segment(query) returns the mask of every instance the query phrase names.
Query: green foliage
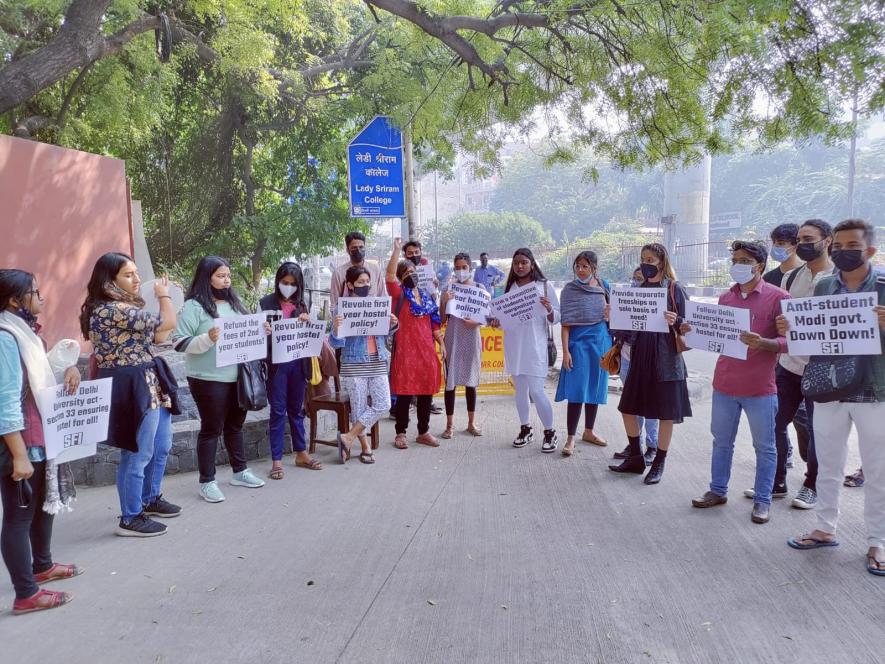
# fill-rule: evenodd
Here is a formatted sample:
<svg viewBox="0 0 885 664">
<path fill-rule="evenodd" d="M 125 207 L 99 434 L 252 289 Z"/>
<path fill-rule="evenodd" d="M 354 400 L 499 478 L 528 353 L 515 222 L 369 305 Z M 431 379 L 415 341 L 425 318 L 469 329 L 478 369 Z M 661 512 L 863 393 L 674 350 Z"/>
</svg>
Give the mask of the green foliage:
<svg viewBox="0 0 885 664">
<path fill-rule="evenodd" d="M 448 220 L 437 229 L 437 238 L 431 229 L 426 236 L 426 252 L 435 254 L 438 248 L 441 259 L 451 262 L 455 254 L 461 252 L 468 252 L 473 260 L 478 260 L 480 252 L 486 252 L 497 258 L 511 255 L 517 248 L 527 247 L 538 253 L 553 244 L 551 236 L 538 222 L 522 213 L 514 212 L 501 212 L 499 213 L 466 213 L 458 215 Z"/>
</svg>

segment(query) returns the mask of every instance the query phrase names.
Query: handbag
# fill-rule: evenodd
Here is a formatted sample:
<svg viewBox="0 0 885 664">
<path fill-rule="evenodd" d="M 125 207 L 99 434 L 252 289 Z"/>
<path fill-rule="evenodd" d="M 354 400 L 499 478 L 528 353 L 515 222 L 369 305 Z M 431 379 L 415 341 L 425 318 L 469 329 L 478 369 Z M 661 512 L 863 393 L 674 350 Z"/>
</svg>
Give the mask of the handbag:
<svg viewBox="0 0 885 664">
<path fill-rule="evenodd" d="M 865 361 L 865 356 L 812 356 L 804 372 L 801 382 L 802 393 L 813 402 L 824 403 L 836 401 L 856 394 L 862 390 L 867 383 L 869 363 Z"/>
<path fill-rule="evenodd" d="M 247 411 L 256 411 L 264 409 L 268 405 L 267 382 L 267 366 L 265 360 L 253 360 L 238 364 L 237 389 L 237 395 L 240 408 Z"/>
<path fill-rule="evenodd" d="M 552 326 L 545 315 L 545 319 L 547 331 L 547 357 L 548 367 L 551 368 L 555 365 L 558 353 L 553 337 Z M 548 282 L 544 281 L 544 296 L 547 297 L 547 290 Z"/>
<path fill-rule="evenodd" d="M 311 363 L 311 375 L 309 381 L 310 385 L 316 386 L 323 380 L 323 376 L 321 370 L 319 358 L 318 356 L 310 357 Z"/>
<path fill-rule="evenodd" d="M 396 334 L 398 327 L 396 329 L 389 333 L 385 340 L 385 346 L 392 357 L 396 346 Z M 396 305 L 394 313 L 398 321 L 405 300 L 405 295 L 402 291 Z"/>
<path fill-rule="evenodd" d="M 619 375 L 621 364 L 621 354 L 622 344 L 619 342 L 612 345 L 612 346 L 600 359 L 600 367 L 611 375 Z"/>
<path fill-rule="evenodd" d="M 690 349 L 684 337 L 676 328 L 671 326 L 675 347 L 677 354 L 685 352 Z M 673 305 L 673 311 L 677 311 L 677 307 L 675 297 L 675 282 L 671 281 L 669 285 L 669 295 Z"/>
</svg>

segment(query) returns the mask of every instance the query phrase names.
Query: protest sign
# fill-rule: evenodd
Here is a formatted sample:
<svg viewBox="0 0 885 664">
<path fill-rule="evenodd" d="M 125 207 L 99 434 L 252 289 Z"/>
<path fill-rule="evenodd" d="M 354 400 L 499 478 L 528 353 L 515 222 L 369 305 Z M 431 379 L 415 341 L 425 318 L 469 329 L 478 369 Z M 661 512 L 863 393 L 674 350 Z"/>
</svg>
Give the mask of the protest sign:
<svg viewBox="0 0 885 664">
<path fill-rule="evenodd" d="M 77 392 L 70 396 L 63 384 L 42 389 L 35 394 L 41 415 L 47 460 L 54 460 L 60 464 L 96 454 L 96 444 L 107 440 L 111 398 L 112 377 L 97 380 L 80 382 Z"/>
<path fill-rule="evenodd" d="M 436 294 L 435 275 L 433 269 L 430 265 L 421 264 L 416 267 L 418 286 L 431 294 Z"/>
<path fill-rule="evenodd" d="M 501 296 L 491 301 L 491 317 L 497 318 L 502 328 L 511 329 L 532 320 L 537 316 L 543 315 L 544 308 L 540 303 L 540 294 L 533 281 L 524 286 L 515 288 Z"/>
<path fill-rule="evenodd" d="M 685 305 L 685 322 L 691 326 L 691 331 L 685 335 L 685 340 L 689 347 L 720 354 L 746 361 L 748 348 L 739 338 L 742 332 L 750 331 L 750 311 L 746 309 L 688 301 Z"/>
<path fill-rule="evenodd" d="M 307 357 L 317 357 L 321 352 L 325 330 L 325 322 L 319 321 L 301 321 L 296 318 L 274 322 L 272 328 L 272 363 L 277 364 Z"/>
<path fill-rule="evenodd" d="M 344 319 L 335 335 L 338 339 L 354 336 L 383 336 L 388 334 L 390 321 L 390 297 L 343 297 L 338 300 L 338 314 Z"/>
<path fill-rule="evenodd" d="M 220 318 L 214 320 L 214 324 L 221 332 L 216 343 L 216 367 L 228 366 L 266 357 L 267 349 L 266 336 L 264 326 L 266 319 L 264 314 L 253 314 L 249 315 Z"/>
<path fill-rule="evenodd" d="M 878 296 L 875 292 L 787 299 L 781 301 L 781 309 L 789 324 L 786 336 L 789 355 L 877 355 L 881 352 L 879 324 L 874 308 L 878 303 Z"/>
<path fill-rule="evenodd" d="M 664 316 L 667 306 L 667 288 L 644 288 L 621 285 L 612 285 L 610 296 L 610 329 L 655 332 L 668 332 L 669 328 Z"/>
<path fill-rule="evenodd" d="M 448 301 L 446 313 L 454 317 L 483 323 L 488 315 L 490 296 L 488 292 L 483 288 L 476 286 L 452 284 L 448 290 L 452 298 Z"/>
</svg>

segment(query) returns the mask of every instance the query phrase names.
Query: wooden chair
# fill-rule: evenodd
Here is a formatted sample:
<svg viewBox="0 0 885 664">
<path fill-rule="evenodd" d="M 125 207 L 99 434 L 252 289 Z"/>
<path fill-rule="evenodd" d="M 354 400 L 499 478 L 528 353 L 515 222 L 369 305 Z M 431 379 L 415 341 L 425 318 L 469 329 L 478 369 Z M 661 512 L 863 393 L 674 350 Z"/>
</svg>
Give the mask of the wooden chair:
<svg viewBox="0 0 885 664">
<path fill-rule="evenodd" d="M 350 430 L 350 410 L 349 395 L 341 390 L 339 377 L 336 373 L 333 377 L 334 383 L 334 390 L 331 394 L 314 396 L 306 401 L 306 409 L 309 416 L 310 424 L 309 453 L 314 454 L 317 444 L 337 447 L 336 439 L 328 440 L 317 438 L 318 412 L 323 411 L 330 411 L 335 413 L 337 420 L 337 432 L 344 433 Z M 380 424 L 376 422 L 368 434 L 371 442 L 371 449 L 378 449 L 380 442 Z"/>
</svg>

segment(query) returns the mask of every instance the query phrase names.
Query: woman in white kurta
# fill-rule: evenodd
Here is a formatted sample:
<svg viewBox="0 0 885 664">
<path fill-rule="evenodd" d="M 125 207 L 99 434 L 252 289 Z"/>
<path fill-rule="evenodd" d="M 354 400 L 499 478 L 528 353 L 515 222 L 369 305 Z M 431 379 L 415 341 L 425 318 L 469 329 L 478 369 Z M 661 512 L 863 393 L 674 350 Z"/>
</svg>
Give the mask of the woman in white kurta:
<svg viewBox="0 0 885 664">
<path fill-rule="evenodd" d="M 521 248 L 514 253 L 505 288 L 505 294 L 515 287 L 532 285 L 539 293 L 540 306 L 546 313 L 541 312 L 528 321 L 505 326 L 504 347 L 506 371 L 512 376 L 516 391 L 516 404 L 521 426 L 519 433 L 513 442 L 513 447 L 523 447 L 533 441 L 534 437 L 530 423 L 530 400 L 534 402 L 544 429 L 542 451 L 546 453 L 555 452 L 559 440 L 553 425 L 553 412 L 551 403 L 544 390 L 544 384 L 548 371 L 548 357 L 547 353 L 548 325 L 559 321 L 559 303 L 553 287 L 549 285 L 529 249 Z M 491 319 L 492 326 L 499 326 L 500 322 L 496 319 Z"/>
</svg>

